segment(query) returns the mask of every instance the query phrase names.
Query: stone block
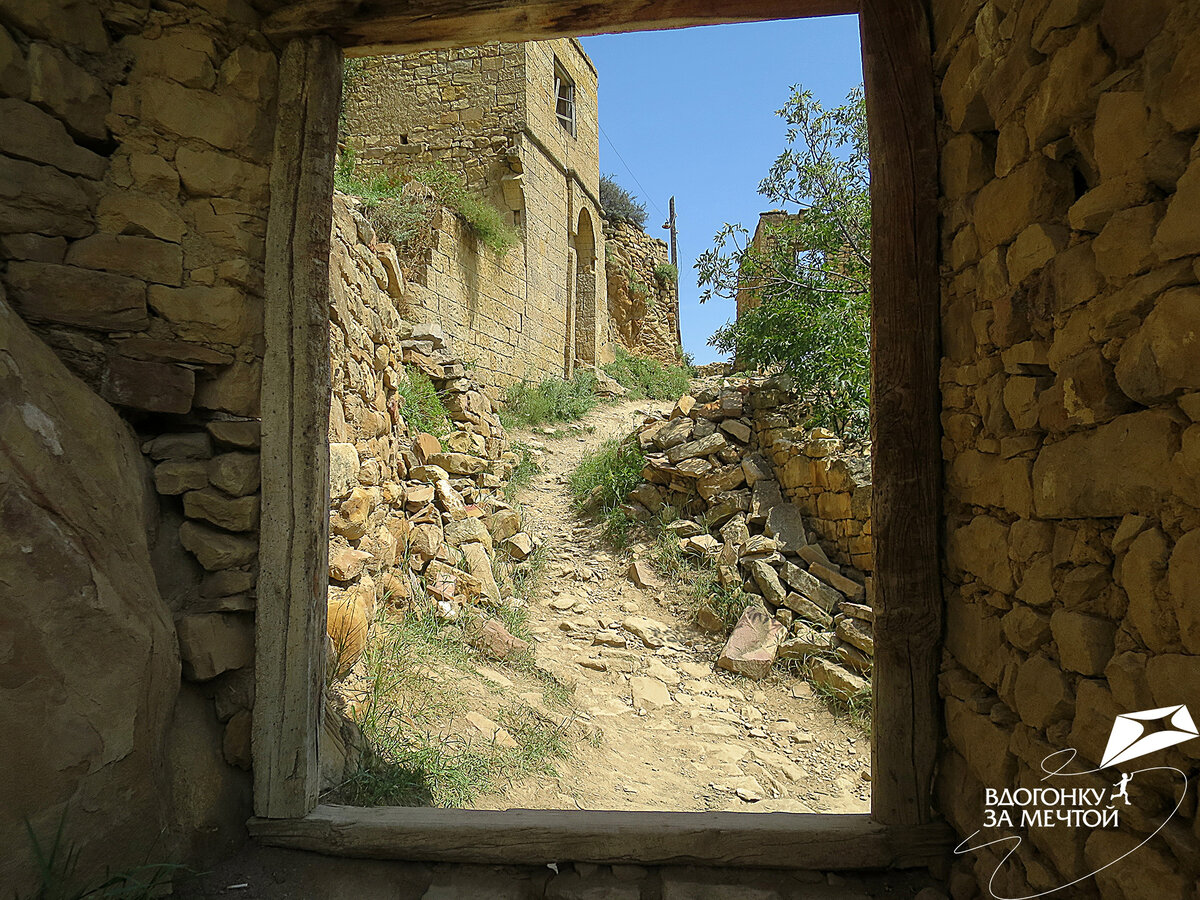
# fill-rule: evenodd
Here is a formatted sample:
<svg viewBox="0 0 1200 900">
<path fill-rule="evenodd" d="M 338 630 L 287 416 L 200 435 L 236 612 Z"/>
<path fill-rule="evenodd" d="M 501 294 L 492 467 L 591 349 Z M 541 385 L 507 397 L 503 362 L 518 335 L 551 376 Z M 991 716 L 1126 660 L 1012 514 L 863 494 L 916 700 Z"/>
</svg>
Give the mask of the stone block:
<svg viewBox="0 0 1200 900">
<path fill-rule="evenodd" d="M 1071 179 L 1064 167 L 1043 157 L 1035 157 L 1005 177 L 990 181 L 982 188 L 977 196 L 974 216 L 981 249 L 985 252 L 1010 241 L 1031 223 L 1053 221 L 1060 218 L 1071 195 Z"/>
<path fill-rule="evenodd" d="M 225 446 L 246 449 L 257 449 L 261 444 L 261 427 L 259 422 L 253 421 L 218 420 L 206 423 L 206 428 L 216 442 Z"/>
<path fill-rule="evenodd" d="M 1127 619 L 1138 631 L 1146 647 L 1155 652 L 1163 651 L 1177 636 L 1177 626 L 1170 606 L 1163 596 L 1167 575 L 1170 549 L 1165 535 L 1157 528 L 1149 528 L 1133 540 L 1120 563 L 1117 578 L 1128 598 Z"/>
<path fill-rule="evenodd" d="M 73 243 L 66 253 L 66 264 L 129 276 L 158 284 L 179 286 L 182 282 L 183 250 L 178 244 L 145 237 L 125 235 L 95 234 Z"/>
<path fill-rule="evenodd" d="M 109 97 L 102 83 L 95 77 L 71 61 L 64 53 L 48 44 L 36 42 L 29 46 L 27 60 L 29 79 L 29 98 L 32 103 L 50 110 L 77 134 L 96 140 L 105 140 L 108 136 L 105 118 L 109 111 Z"/>
<path fill-rule="evenodd" d="M 1033 471 L 1034 504 L 1039 518 L 1119 517 L 1126 514 L 1157 509 L 1165 501 L 1169 489 L 1162 476 L 1169 468 L 1179 440 L 1180 425 L 1173 413 L 1165 410 L 1151 410 L 1123 415 L 1094 429 L 1072 434 L 1060 441 L 1045 445 L 1038 455 Z"/>
<path fill-rule="evenodd" d="M 231 413 L 238 416 L 258 416 L 260 411 L 261 381 L 261 362 L 256 359 L 251 362 L 237 362 L 225 367 L 213 377 L 198 380 L 195 405 L 201 408 Z"/>
<path fill-rule="evenodd" d="M 259 521 L 259 499 L 258 495 L 238 497 L 231 497 L 214 488 L 208 487 L 184 494 L 184 511 L 189 518 L 202 519 L 229 531 L 238 532 L 252 531 L 257 529 Z"/>
<path fill-rule="evenodd" d="M 258 539 L 232 534 L 213 528 L 199 522 L 187 521 L 180 526 L 180 537 L 183 547 L 193 553 L 204 568 L 209 571 L 246 566 L 254 561 L 258 554 Z"/>
<path fill-rule="evenodd" d="M 964 756 L 973 774 L 986 785 L 1011 785 L 1016 772 L 1016 760 L 1008 750 L 1009 738 L 1008 730 L 994 723 L 988 716 L 979 714 L 961 701 L 952 697 L 945 700 L 946 730 L 948 739 Z"/>
<path fill-rule="evenodd" d="M 1018 669 L 1015 687 L 1016 710 L 1022 721 L 1034 728 L 1040 730 L 1056 723 L 1070 718 L 1074 708 L 1074 692 L 1070 681 L 1060 668 L 1046 656 L 1039 654 L 1028 658 Z"/>
<path fill-rule="evenodd" d="M 175 165 L 184 188 L 191 196 L 235 197 L 246 202 L 264 202 L 268 196 L 268 172 L 267 168 L 242 161 L 229 154 L 206 150 L 199 150 L 184 146 L 176 152 Z"/>
<path fill-rule="evenodd" d="M 1026 112 L 1026 128 L 1031 146 L 1036 149 L 1067 134 L 1070 127 L 1094 108 L 1091 97 L 1094 86 L 1104 79 L 1115 67 L 1101 40 L 1098 27 L 1081 28 L 1070 42 L 1052 55 L 1048 71 L 1028 105 Z"/>
<path fill-rule="evenodd" d="M 257 302 L 236 287 L 191 285 L 177 288 L 160 285 L 151 285 L 148 298 L 150 306 L 169 323 L 177 336 L 184 339 L 226 344 L 234 346 L 242 344 L 261 324 L 261 310 Z"/>
<path fill-rule="evenodd" d="M 176 623 L 184 678 L 195 681 L 207 681 L 225 672 L 251 665 L 254 659 L 254 644 L 253 621 L 251 617 L 235 614 L 216 613 L 184 616 Z"/>
<path fill-rule="evenodd" d="M 1051 638 L 1050 616 L 1023 605 L 1015 605 L 1002 619 L 1002 626 L 1005 637 L 1015 646 L 1026 652 L 1032 652 L 1044 646 Z"/>
<path fill-rule="evenodd" d="M 260 458 L 258 453 L 231 452 L 215 456 L 208 463 L 207 472 L 210 483 L 215 487 L 234 497 L 239 497 L 255 493 L 259 489 L 260 479 Z"/>
<path fill-rule="evenodd" d="M 130 278 L 66 265 L 14 261 L 9 264 L 6 279 L 10 299 L 24 317 L 37 321 L 45 321 L 102 331 L 137 331 L 145 329 L 149 323 L 146 305 L 146 287 L 144 283 Z"/>
<path fill-rule="evenodd" d="M 1037 223 L 1024 228 L 1008 249 L 1005 259 L 1009 282 L 1017 286 L 1039 271 L 1063 249 L 1067 243 L 1069 232 L 1062 226 Z"/>
<path fill-rule="evenodd" d="M 1116 212 L 1145 203 L 1149 197 L 1149 187 L 1144 177 L 1135 173 L 1115 176 L 1102 181 L 1075 201 L 1068 210 L 1068 220 L 1072 228 L 1079 231 L 1098 233 Z"/>
<path fill-rule="evenodd" d="M 952 570 L 974 575 L 985 585 L 1001 593 L 1010 594 L 1014 589 L 1014 581 L 1008 553 L 1008 526 L 996 519 L 986 515 L 978 515 L 964 526 L 948 528 L 947 551 L 947 560 Z"/>
<path fill-rule="evenodd" d="M 161 128 L 170 134 L 202 141 L 220 150 L 233 150 L 261 141 L 258 107 L 245 101 L 200 90 L 189 89 L 166 80 L 151 80 L 138 84 L 142 121 L 148 126 Z"/>
<path fill-rule="evenodd" d="M 787 630 L 781 623 L 772 617 L 760 606 L 751 605 L 746 608 L 737 622 L 718 659 L 717 667 L 758 680 L 769 674 L 781 642 L 786 636 Z"/>
<path fill-rule="evenodd" d="M 1193 529 L 1178 539 L 1170 557 L 1167 575 L 1167 581 L 1170 597 L 1179 626 L 1180 636 L 1185 649 L 1190 653 L 1200 653 L 1200 529 Z"/>
<path fill-rule="evenodd" d="M 61 122 L 37 107 L 17 99 L 0 99 L 0 117 L 7 125 L 0 134 L 0 152 L 34 162 L 47 164 L 69 174 L 82 175 L 93 180 L 101 180 L 108 167 L 108 161 L 103 157 L 76 144 Z M 7 40 L 6 34 L 0 41 Z"/>
<path fill-rule="evenodd" d="M 97 209 L 96 222 L 101 230 L 112 234 L 142 235 L 176 243 L 181 242 L 189 228 L 177 211 L 166 207 L 159 201 L 143 194 L 129 192 L 107 193 L 100 199 Z M 90 233 L 90 227 L 84 234 Z"/>
<path fill-rule="evenodd" d="M 1065 669 L 1085 675 L 1102 675 L 1113 654 L 1116 626 L 1108 620 L 1095 616 L 1059 609 L 1051 616 L 1051 626 L 1055 641 L 1058 646 L 1061 664 Z"/>
<path fill-rule="evenodd" d="M 107 361 L 100 389 L 101 396 L 116 405 L 153 412 L 183 414 L 190 411 L 195 391 L 195 378 L 192 370 L 181 366 L 134 360 L 112 355 Z"/>
<path fill-rule="evenodd" d="M 947 199 L 954 200 L 975 192 L 993 177 L 994 163 L 982 141 L 972 134 L 960 134 L 951 138 L 943 147 L 940 164 L 940 174 L 943 192 Z"/>
<path fill-rule="evenodd" d="M 158 464 L 154 470 L 154 479 L 157 492 L 166 495 L 178 495 L 190 490 L 196 490 L 205 487 L 208 482 L 206 461 L 195 459 L 180 459 L 178 460 L 167 460 Z"/>
<path fill-rule="evenodd" d="M 765 598 L 774 606 L 778 606 L 782 604 L 786 595 L 786 591 L 781 583 L 778 575 L 772 567 L 763 559 L 756 558 L 745 561 L 744 566 Z"/>
<path fill-rule="evenodd" d="M 841 699 L 849 701 L 870 690 L 870 682 L 863 678 L 828 660 L 817 657 L 811 661 L 810 679 L 814 684 L 828 689 Z"/>
<path fill-rule="evenodd" d="M 13 98 L 24 98 L 28 96 L 29 82 L 27 66 L 22 51 L 6 29 L 0 27 L 0 93 Z"/>
</svg>

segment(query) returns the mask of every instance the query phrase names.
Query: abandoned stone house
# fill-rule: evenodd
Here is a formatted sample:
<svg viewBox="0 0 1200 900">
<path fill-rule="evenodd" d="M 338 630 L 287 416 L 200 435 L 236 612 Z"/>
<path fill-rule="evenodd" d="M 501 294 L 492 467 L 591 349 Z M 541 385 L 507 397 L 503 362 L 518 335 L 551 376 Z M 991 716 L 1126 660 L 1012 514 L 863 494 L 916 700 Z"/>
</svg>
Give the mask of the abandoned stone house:
<svg viewBox="0 0 1200 900">
<path fill-rule="evenodd" d="M 1071 747 L 1094 769 L 1116 715 L 1200 699 L 1200 365 L 1194 348 L 1200 315 L 1200 4 L 1194 0 L 758 0 L 654 4 L 312 2 L 0 0 L 0 251 L 4 261 L 0 310 L 0 578 L 6 601 L 0 616 L 0 882 L 27 894 L 37 883 L 25 829 L 52 836 L 61 820 L 88 873 L 159 857 L 198 862 L 220 858 L 247 839 L 247 818 L 258 841 L 349 854 L 528 866 L 580 862 L 563 877 L 636 896 L 660 896 L 674 866 L 739 867 L 703 879 L 774 885 L 764 867 L 821 870 L 934 865 L 957 898 L 983 895 L 1002 856 L 992 847 L 953 862 L 952 847 L 983 824 L 985 789 L 1038 785 L 1048 754 Z M 329 242 L 342 57 L 623 30 L 855 12 L 861 20 L 873 172 L 874 561 L 876 626 L 873 811 L 870 817 L 481 812 L 317 809 L 328 520 Z M 1000 896 L 1026 896 L 1080 879 L 1070 896 L 1194 898 L 1200 858 L 1200 823 L 1191 791 L 1174 813 L 1179 780 L 1166 770 L 1138 773 L 1116 828 L 1028 827 L 1019 862 L 1005 863 L 993 887 Z M 578 319 L 555 327 L 544 364 L 562 371 L 601 352 Z M 598 212 L 579 185 L 553 245 L 564 256 Z M 1147 759 L 1195 779 L 1200 744 L 1187 741 Z M 1121 767 L 1076 778 L 1105 790 Z"/>
<path fill-rule="evenodd" d="M 343 116 L 343 139 L 363 163 L 398 171 L 438 162 L 503 211 L 524 238 L 519 246 L 498 260 L 459 235 L 440 241 L 429 264 L 418 274 L 415 303 L 471 351 L 494 382 L 572 374 L 576 364 L 592 365 L 608 356 L 599 185 L 597 72 L 577 39 L 563 38 L 545 42 L 497 43 L 364 60 L 347 82 Z"/>
</svg>

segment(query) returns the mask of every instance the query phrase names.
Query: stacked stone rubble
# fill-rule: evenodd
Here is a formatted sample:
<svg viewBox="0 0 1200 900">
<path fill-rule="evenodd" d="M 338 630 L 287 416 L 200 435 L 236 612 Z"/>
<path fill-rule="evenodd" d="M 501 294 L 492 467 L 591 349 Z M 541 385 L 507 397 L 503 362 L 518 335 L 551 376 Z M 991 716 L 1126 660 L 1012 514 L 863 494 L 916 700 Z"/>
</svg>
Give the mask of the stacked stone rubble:
<svg viewBox="0 0 1200 900">
<path fill-rule="evenodd" d="M 852 565 L 838 565 L 824 550 L 825 539 L 799 504 L 785 498 L 781 475 L 797 461 L 807 469 L 813 460 L 825 461 L 841 447 L 823 432 L 780 427 L 787 415 L 775 412 L 794 399 L 782 378 L 720 383 L 680 398 L 669 417 L 648 418 L 636 435 L 645 456 L 644 481 L 629 496 L 629 512 L 641 518 L 660 515 L 667 506 L 680 516 L 665 526 L 677 536 L 683 553 L 707 559 L 714 565 L 720 586 L 743 593 L 750 605 L 735 628 L 717 664 L 755 679 L 766 676 L 776 658 L 811 660 L 812 679 L 847 697 L 867 688 L 873 654 L 873 612 L 867 575 Z M 763 454 L 759 436 L 767 434 L 775 465 Z M 716 618 L 702 611 L 700 624 L 721 628 Z M 824 526 L 836 529 L 845 519 L 826 519 Z M 869 518 L 855 522 L 869 533 Z M 823 456 L 805 455 L 816 444 Z"/>
<path fill-rule="evenodd" d="M 678 286 L 676 278 L 666 271 L 669 260 L 666 243 L 651 237 L 633 224 L 605 219 L 604 228 L 610 343 L 621 346 L 630 352 L 650 357 L 670 366 L 681 363 Z"/>
<path fill-rule="evenodd" d="M 416 604 L 428 604 L 444 616 L 457 617 L 465 606 L 496 606 L 511 599 L 510 571 L 533 552 L 533 542 L 521 529 L 519 516 L 499 491 L 519 458 L 509 449 L 490 400 L 451 348 L 439 326 L 408 322 L 396 311 L 404 291 L 391 246 L 375 242 L 371 227 L 344 197 L 336 196 L 333 232 L 330 351 L 333 388 L 330 423 L 330 522 L 328 620 L 330 677 L 346 676 L 363 651 L 373 622 L 381 612 L 402 616 Z M 403 418 L 402 405 L 412 371 L 426 375 L 443 400 L 453 429 L 444 439 L 419 431 Z"/>
<path fill-rule="evenodd" d="M 948 743 L 940 761 L 939 807 L 962 835 L 981 826 L 984 789 L 1035 783 L 1050 752 L 1073 748 L 1083 769 L 1100 765 L 1116 714 L 1191 702 L 1200 692 L 1200 367 L 1194 338 L 1200 327 L 1200 67 L 1200 3 L 1120 1 L 1078 3 L 934 2 L 933 9 L 940 124 L 943 439 L 946 513 L 946 651 L 941 683 Z M 1120 814 L 1117 828 L 1030 827 L 1014 864 L 1006 864 L 996 892 L 1018 897 L 1095 873 L 1095 887 L 1104 897 L 1185 896 L 1194 889 L 1197 831 L 1194 811 L 1183 811 L 1158 837 L 1149 837 L 1162 818 L 1143 811 L 1172 808 L 1178 784 L 1137 775 L 1142 796 Z M 1131 765 L 1171 765 L 1194 778 L 1200 745 L 1193 741 Z M 975 872 L 985 884 L 1000 857 L 987 849 L 976 856 Z M 1143 840 L 1136 866 L 1101 868 Z M 1104 789 L 1119 776 L 1111 768 L 1092 779 Z"/>
</svg>

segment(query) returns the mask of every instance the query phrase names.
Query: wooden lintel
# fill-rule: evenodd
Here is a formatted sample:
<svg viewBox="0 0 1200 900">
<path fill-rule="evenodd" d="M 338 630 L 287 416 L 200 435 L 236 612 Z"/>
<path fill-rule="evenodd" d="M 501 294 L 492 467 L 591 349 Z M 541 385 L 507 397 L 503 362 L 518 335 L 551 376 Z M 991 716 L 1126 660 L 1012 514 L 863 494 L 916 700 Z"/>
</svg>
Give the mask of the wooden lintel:
<svg viewBox="0 0 1200 900">
<path fill-rule="evenodd" d="M 560 810 L 466 810 L 387 807 L 371 808 L 323 805 L 302 819 L 250 819 L 250 833 L 260 844 L 358 858 L 498 864 L 538 864 L 569 861 L 615 864 L 703 865 L 822 870 L 923 867 L 947 857 L 953 840 L 951 831 L 941 823 L 899 828 L 881 825 L 864 815 L 765 813 L 688 813 Z"/>
<path fill-rule="evenodd" d="M 928 15 L 924 0 L 863 0 L 860 17 L 872 178 L 872 465 L 874 480 L 872 503 L 876 601 L 873 719 L 872 814 L 879 821 L 898 826 L 931 821 L 934 767 L 939 748 L 941 716 L 936 684 L 940 664 L 943 608 L 940 551 L 942 470 L 939 379 L 940 351 L 940 292 L 938 262 L 937 149 Z"/>
<path fill-rule="evenodd" d="M 522 41 L 615 32 L 667 29 L 710 24 L 722 24 L 857 13 L 860 0 L 637 0 L 415 0 L 301 0 L 278 9 L 265 20 L 263 31 L 276 38 L 326 33 L 342 46 L 348 57 L 406 53 L 421 48 L 478 44 L 494 41 Z"/>
</svg>

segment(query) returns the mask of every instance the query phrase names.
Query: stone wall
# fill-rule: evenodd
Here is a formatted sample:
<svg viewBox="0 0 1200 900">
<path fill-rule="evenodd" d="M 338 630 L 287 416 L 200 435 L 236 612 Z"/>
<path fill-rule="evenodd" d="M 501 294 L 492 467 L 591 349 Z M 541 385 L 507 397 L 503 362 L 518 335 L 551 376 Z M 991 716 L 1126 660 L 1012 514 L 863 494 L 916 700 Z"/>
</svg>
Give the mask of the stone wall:
<svg viewBox="0 0 1200 900">
<path fill-rule="evenodd" d="M 1196 154 L 1200 120 L 1200 4 L 1193 2 L 946 2 L 933 2 L 940 121 L 943 359 L 942 370 L 946 522 L 946 652 L 941 684 L 948 741 L 940 764 L 939 805 L 962 835 L 981 827 L 983 789 L 1038 784 L 1047 753 L 1076 747 L 1084 769 L 1100 763 L 1115 715 L 1200 698 L 1200 553 L 1200 367 L 1194 337 L 1200 326 L 1200 161 Z M 1034 827 L 995 885 L 1013 897 L 1067 883 L 1120 857 L 1167 817 L 1179 785 L 1163 772 L 1137 774 L 1117 829 Z M 1196 877 L 1195 807 L 1189 805 L 1128 864 L 1098 872 L 1094 881 L 1103 897 L 1187 896 Z M 1200 745 L 1193 741 L 1117 769 L 1168 764 L 1195 778 Z M 1117 773 L 1110 769 L 1060 785 L 1107 788 Z M 1000 856 L 988 850 L 976 854 L 975 872 L 985 884 Z"/>
<path fill-rule="evenodd" d="M 523 243 L 499 261 L 479 246 L 454 216 L 442 216 L 434 252 L 413 266 L 413 280 L 429 290 L 414 292 L 414 303 L 442 324 L 494 389 L 515 380 L 571 374 L 576 361 L 593 365 L 604 352 L 608 336 L 606 306 L 597 285 L 605 283 L 598 203 L 597 74 L 577 40 L 561 39 L 537 43 L 499 44 L 363 60 L 351 68 L 345 92 L 343 135 L 364 163 L 398 169 L 439 160 L 508 215 L 521 234 Z M 557 121 L 554 103 L 555 63 L 576 83 L 576 129 L 573 135 Z"/>
<path fill-rule="evenodd" d="M 755 431 L 756 449 L 771 461 L 784 496 L 800 509 L 824 550 L 835 563 L 851 566 L 868 576 L 874 571 L 871 523 L 872 480 L 869 448 L 847 446 L 833 434 L 821 428 L 807 429 L 804 404 L 794 395 L 787 378 L 777 377 L 761 382 L 753 382 L 745 403 L 751 411 L 750 421 Z"/>
<path fill-rule="evenodd" d="M 248 5 L 173 5 L 55 2 L 0 5 L 0 94 L 5 126 L 0 136 L 0 275 L 9 303 L 81 381 L 119 410 L 128 424 L 96 420 L 96 448 L 135 433 L 145 458 L 122 463 L 126 479 L 154 466 L 153 491 L 136 510 L 153 539 L 145 565 L 153 565 L 158 595 L 141 585 L 145 598 L 127 627 L 131 635 L 152 633 L 157 616 L 175 617 L 185 685 L 174 682 L 166 710 L 144 704 L 119 715 L 136 733 L 132 753 L 105 739 L 80 761 L 61 767 L 53 796 L 32 766 L 2 804 L 11 853 L 5 884 L 25 885 L 33 860 L 19 819 L 27 815 L 45 841 L 66 812 L 66 839 L 86 847 L 85 860 L 117 866 L 143 862 L 151 845 L 156 857 L 201 859 L 241 841 L 248 805 L 249 727 L 253 653 L 252 634 L 258 504 L 258 427 L 264 248 L 277 61 Z M 86 653 L 77 653 L 62 635 L 46 649 L 66 671 L 85 669 L 83 656 L 118 661 L 133 652 L 147 679 L 178 671 L 173 641 L 140 644 L 107 627 L 90 630 Z M 86 620 L 88 602 L 65 571 L 56 566 L 38 579 L 37 593 L 63 629 Z M 157 835 L 134 840 L 113 825 L 117 812 L 113 799 L 121 791 L 120 808 L 145 811 Z M 48 412 L 38 429 L 65 433 L 84 401 Z M 103 789 L 103 773 L 140 767 L 143 776 Z M 96 537 L 115 546 L 130 540 L 110 523 L 96 523 Z M 140 582 L 128 565 L 111 580 L 117 593 Z M 104 481 L 118 509 L 126 492 L 119 479 Z M 109 822 L 96 826 L 94 809 L 110 809 Z M 137 678 L 130 675 L 130 703 L 137 707 Z M 6 655 L 4 665 L 28 665 Z"/>
<path fill-rule="evenodd" d="M 678 281 L 663 269 L 670 263 L 666 242 L 651 237 L 634 225 L 605 219 L 604 238 L 610 344 L 619 344 L 631 352 L 651 357 L 667 365 L 680 365 L 681 357 Z"/>
<path fill-rule="evenodd" d="M 440 614 L 455 617 L 464 604 L 499 603 L 512 593 L 512 585 L 494 577 L 493 560 L 498 553 L 515 566 L 532 552 L 533 543 L 520 529 L 520 517 L 499 491 L 519 458 L 508 449 L 502 427 L 481 387 L 451 348 L 440 325 L 408 322 L 398 312 L 405 295 L 397 283 L 395 254 L 390 245 L 374 243 L 371 225 L 340 195 L 335 196 L 331 246 L 330 335 L 332 390 L 329 432 L 331 472 L 327 666 L 331 682 L 346 677 L 362 654 L 377 614 L 402 615 L 418 602 L 437 603 Z M 405 394 L 412 395 L 411 372 L 423 373 L 443 396 L 452 430 L 441 439 L 414 428 L 404 415 Z M 336 787 L 353 772 L 354 727 L 332 725 L 334 736 L 322 752 L 323 787 Z"/>
</svg>

